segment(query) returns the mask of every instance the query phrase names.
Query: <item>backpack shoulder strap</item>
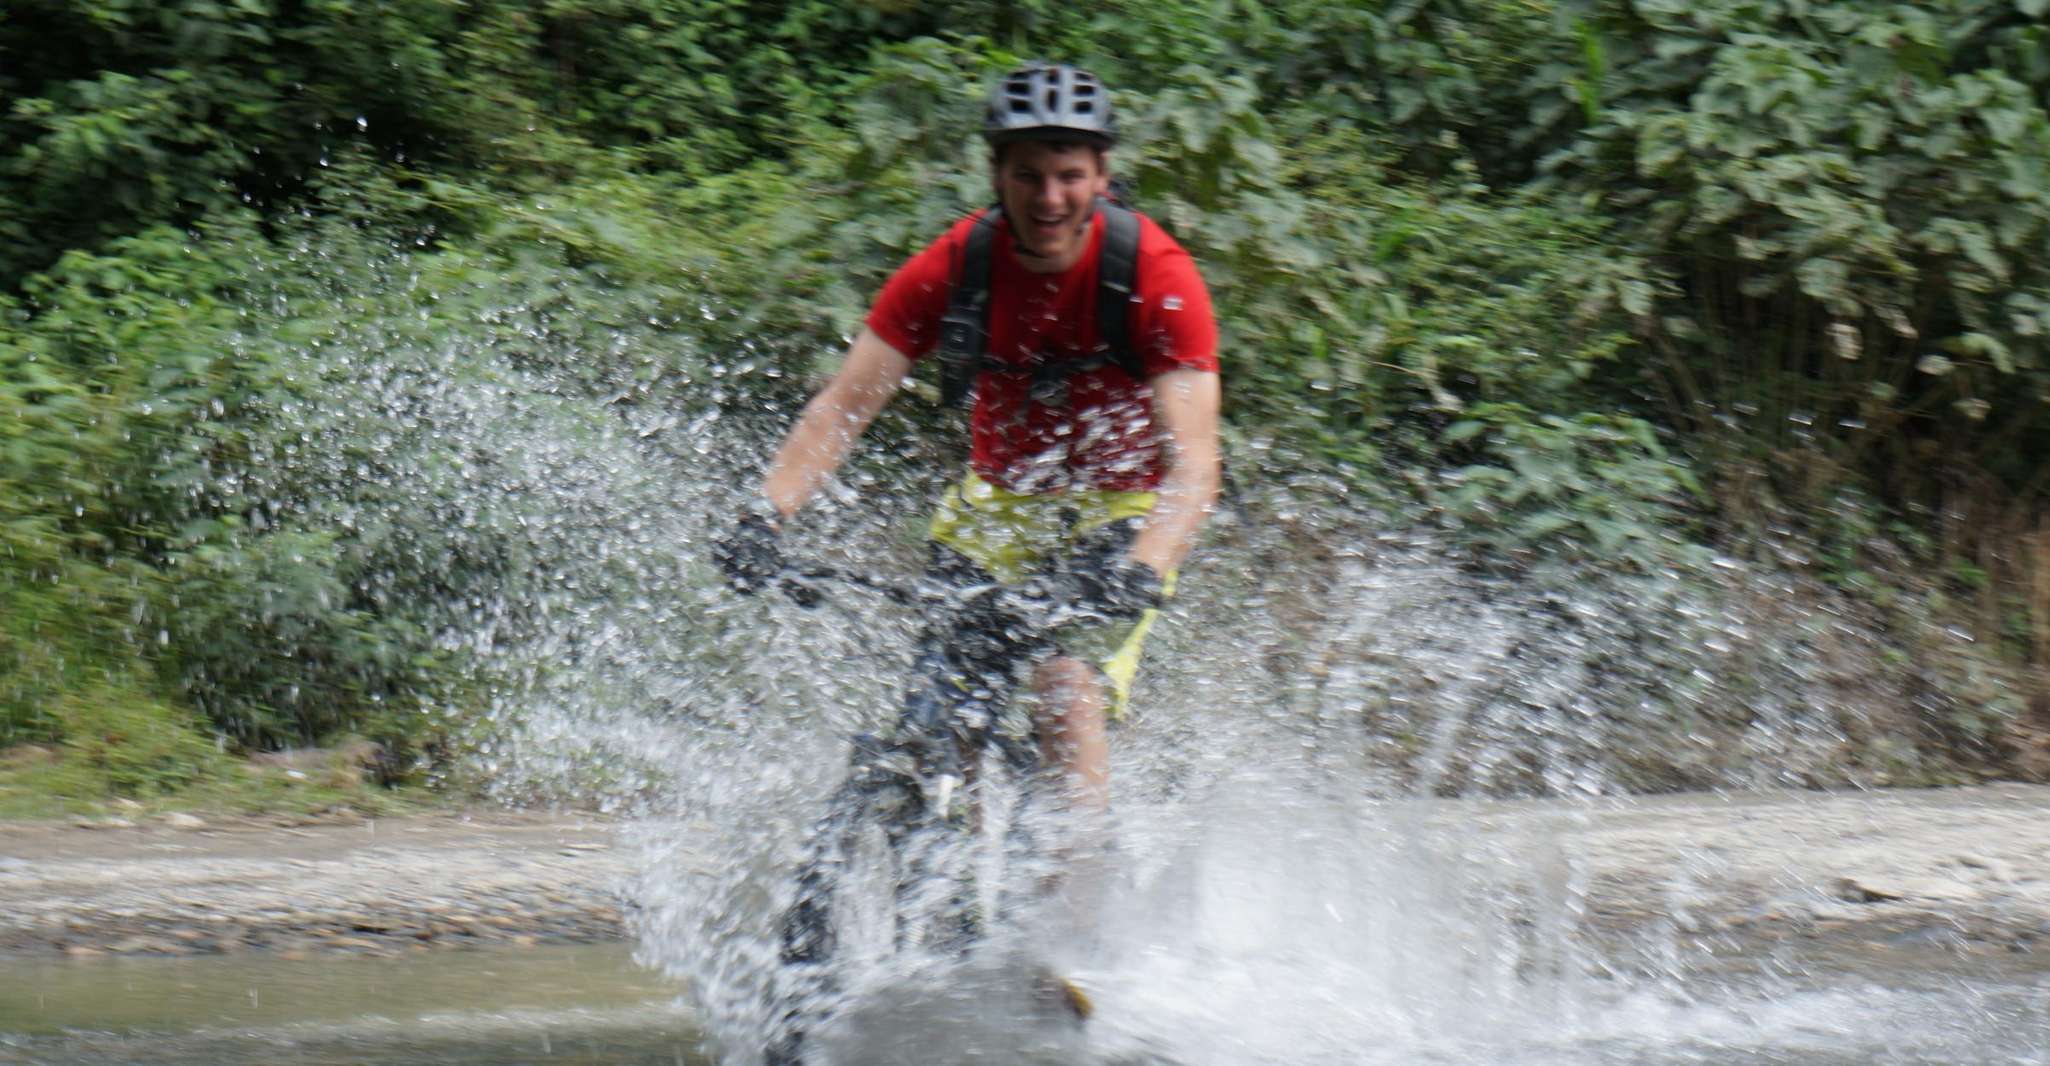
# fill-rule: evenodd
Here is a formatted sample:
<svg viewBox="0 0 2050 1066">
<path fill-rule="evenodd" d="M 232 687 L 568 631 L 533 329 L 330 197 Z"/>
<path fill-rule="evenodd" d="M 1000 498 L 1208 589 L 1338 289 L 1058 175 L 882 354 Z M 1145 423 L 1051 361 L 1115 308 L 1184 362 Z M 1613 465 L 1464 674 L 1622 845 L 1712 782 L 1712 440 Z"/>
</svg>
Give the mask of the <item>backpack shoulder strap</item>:
<svg viewBox="0 0 2050 1066">
<path fill-rule="evenodd" d="M 957 406 L 964 402 L 982 365 L 986 347 L 991 264 L 995 234 L 1003 215 L 1000 207 L 992 205 L 976 222 L 961 245 L 954 279 L 949 291 L 948 308 L 942 319 L 939 352 L 941 363 L 941 395 L 944 406 Z"/>
<path fill-rule="evenodd" d="M 1138 381 L 1145 381 L 1143 365 L 1132 345 L 1129 324 L 1137 284 L 1140 231 L 1140 220 L 1136 213 L 1106 198 L 1099 198 L 1095 208 L 1105 217 L 1105 231 L 1099 257 L 1098 334 L 1110 360 Z"/>
</svg>

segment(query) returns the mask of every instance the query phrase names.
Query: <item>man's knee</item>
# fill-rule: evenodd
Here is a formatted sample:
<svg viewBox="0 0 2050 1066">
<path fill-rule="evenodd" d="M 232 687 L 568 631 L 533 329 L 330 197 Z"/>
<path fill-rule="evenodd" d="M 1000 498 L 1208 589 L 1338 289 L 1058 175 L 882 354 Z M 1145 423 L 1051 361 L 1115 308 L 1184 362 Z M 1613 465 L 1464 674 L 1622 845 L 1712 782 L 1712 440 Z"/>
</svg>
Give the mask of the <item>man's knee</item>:
<svg viewBox="0 0 2050 1066">
<path fill-rule="evenodd" d="M 1035 688 L 1047 706 L 1048 716 L 1065 724 L 1071 716 L 1101 717 L 1105 690 L 1105 679 L 1101 670 L 1095 665 L 1071 656 L 1056 656 L 1037 665 L 1034 676 Z"/>
</svg>

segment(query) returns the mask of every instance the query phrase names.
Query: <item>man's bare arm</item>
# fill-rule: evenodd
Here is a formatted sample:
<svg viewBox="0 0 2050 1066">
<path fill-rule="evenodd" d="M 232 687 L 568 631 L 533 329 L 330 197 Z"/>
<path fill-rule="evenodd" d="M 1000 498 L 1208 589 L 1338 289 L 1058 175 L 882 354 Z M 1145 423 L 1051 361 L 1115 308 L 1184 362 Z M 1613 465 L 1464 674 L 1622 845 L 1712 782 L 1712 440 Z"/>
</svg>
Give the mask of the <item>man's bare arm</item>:
<svg viewBox="0 0 2050 1066">
<path fill-rule="evenodd" d="M 1130 555 L 1163 575 L 1179 567 L 1193 547 L 1200 528 L 1216 506 L 1221 477 L 1221 456 L 1218 437 L 1221 391 L 1218 374 L 1196 370 L 1175 370 L 1152 378 L 1155 418 L 1169 452 L 1169 465 L 1152 508 L 1134 543 Z"/>
<path fill-rule="evenodd" d="M 842 462 L 856 440 L 898 389 L 911 367 L 911 361 L 866 328 L 852 344 L 838 373 L 808 404 L 779 449 L 762 486 L 762 494 L 784 519 L 794 515 Z"/>
</svg>

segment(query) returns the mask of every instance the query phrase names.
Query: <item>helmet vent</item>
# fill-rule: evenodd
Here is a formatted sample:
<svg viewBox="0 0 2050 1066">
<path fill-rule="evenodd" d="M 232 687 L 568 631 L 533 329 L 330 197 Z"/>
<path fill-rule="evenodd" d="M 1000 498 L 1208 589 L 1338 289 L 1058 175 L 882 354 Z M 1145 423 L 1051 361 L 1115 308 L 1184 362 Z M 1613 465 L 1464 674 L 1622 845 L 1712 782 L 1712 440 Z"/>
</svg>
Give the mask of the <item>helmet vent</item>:
<svg viewBox="0 0 2050 1066">
<path fill-rule="evenodd" d="M 1110 146 L 1117 140 L 1113 103 L 1103 83 L 1091 74 L 1066 65 L 1035 62 L 1000 79 L 988 98 L 983 135 L 993 144 L 1026 138 L 1040 133 L 1061 134 Z"/>
</svg>

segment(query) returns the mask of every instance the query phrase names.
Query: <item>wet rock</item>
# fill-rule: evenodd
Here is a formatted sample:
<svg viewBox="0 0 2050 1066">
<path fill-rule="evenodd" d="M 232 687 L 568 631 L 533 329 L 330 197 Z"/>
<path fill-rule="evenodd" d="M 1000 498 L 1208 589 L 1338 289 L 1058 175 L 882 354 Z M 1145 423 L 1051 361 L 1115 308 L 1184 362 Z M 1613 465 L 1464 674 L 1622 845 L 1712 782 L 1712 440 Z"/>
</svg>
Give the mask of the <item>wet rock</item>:
<svg viewBox="0 0 2050 1066">
<path fill-rule="evenodd" d="M 1911 898 L 1952 903 L 1968 903 L 1977 901 L 1985 895 L 1980 888 L 1969 883 L 1939 878 L 1915 878 L 1907 882 Z"/>
<path fill-rule="evenodd" d="M 2001 883 L 2013 883 L 2018 879 L 2012 866 L 2004 860 L 1992 857 L 1968 854 L 1957 856 L 1956 863 L 1981 879 Z"/>
<path fill-rule="evenodd" d="M 1819 923 L 1839 923 L 1857 920 L 1860 916 L 1855 908 L 1839 903 L 1819 902 L 1810 905 L 1807 909 L 1809 917 Z"/>
<path fill-rule="evenodd" d="M 1853 902 L 1866 903 L 1898 900 L 1904 897 L 1904 889 L 1894 880 L 1883 875 L 1860 875 L 1840 877 L 1832 887 L 1837 898 Z"/>
<path fill-rule="evenodd" d="M 1885 938 L 1884 943 L 1896 947 L 1937 947 L 1954 950 L 1964 946 L 1964 938 L 1955 928 L 1926 926 L 1898 932 Z"/>
<path fill-rule="evenodd" d="M 1982 897 L 1980 890 L 1970 884 L 1950 879 L 1931 877 L 1907 877 L 1884 874 L 1855 874 L 1839 878 L 1834 887 L 1838 899 L 1864 903 L 1915 900 L 1953 903 L 1974 902 Z"/>
<path fill-rule="evenodd" d="M 107 950 L 119 954 L 171 954 L 178 953 L 177 946 L 161 938 L 144 936 L 132 936 L 110 945 Z"/>
</svg>

